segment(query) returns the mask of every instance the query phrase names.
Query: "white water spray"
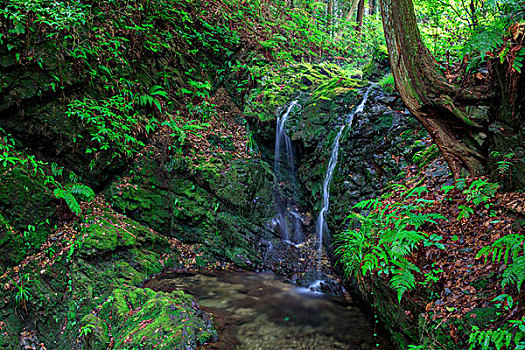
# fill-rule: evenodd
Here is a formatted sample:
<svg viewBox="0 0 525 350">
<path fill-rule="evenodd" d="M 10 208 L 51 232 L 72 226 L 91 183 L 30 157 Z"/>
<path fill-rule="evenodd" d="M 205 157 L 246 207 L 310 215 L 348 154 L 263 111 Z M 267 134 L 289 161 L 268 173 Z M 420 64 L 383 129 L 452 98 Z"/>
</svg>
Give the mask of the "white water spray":
<svg viewBox="0 0 525 350">
<path fill-rule="evenodd" d="M 318 235 L 318 264 L 317 268 L 319 274 L 321 271 L 321 262 L 323 242 L 323 236 L 328 230 L 326 222 L 326 214 L 329 208 L 329 189 L 337 162 L 340 144 L 340 139 L 346 127 L 351 125 L 355 116 L 356 115 L 362 112 L 367 101 L 369 93 L 375 85 L 372 85 L 367 89 L 361 102 L 346 118 L 337 135 L 332 145 L 332 151 L 330 159 L 323 184 L 323 206 L 319 213 L 317 221 L 316 228 Z"/>
<path fill-rule="evenodd" d="M 288 118 L 294 107 L 298 105 L 298 101 L 296 100 L 291 102 L 286 111 L 282 114 L 277 116 L 276 135 L 274 159 L 274 172 L 278 182 L 283 181 L 283 173 L 293 178 L 295 170 L 293 149 L 290 138 L 287 134 L 285 125 Z M 276 192 L 276 197 L 278 221 L 279 228 L 283 241 L 290 241 L 291 237 L 288 231 L 288 217 L 290 213 L 293 215 L 289 208 L 291 204 L 288 198 L 283 198 Z M 296 215 L 293 216 L 297 219 L 296 220 L 293 240 L 297 243 L 298 236 L 302 236 L 302 231 L 299 235 L 296 228 L 301 225 L 296 221 L 298 220 Z M 281 146 L 284 142 L 284 148 Z"/>
</svg>

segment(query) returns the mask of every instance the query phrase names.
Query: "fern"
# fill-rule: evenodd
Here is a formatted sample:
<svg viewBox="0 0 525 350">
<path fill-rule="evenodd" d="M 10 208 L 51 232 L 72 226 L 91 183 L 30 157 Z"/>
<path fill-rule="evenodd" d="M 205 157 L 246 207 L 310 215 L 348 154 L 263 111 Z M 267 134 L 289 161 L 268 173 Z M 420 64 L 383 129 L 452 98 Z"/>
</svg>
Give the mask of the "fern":
<svg viewBox="0 0 525 350">
<path fill-rule="evenodd" d="M 513 61 L 512 67 L 516 72 L 521 73 L 523 65 L 523 61 L 525 57 L 525 48 L 522 47 L 516 54 Z"/>
<path fill-rule="evenodd" d="M 525 254 L 524 256 L 525 250 L 524 242 L 525 236 L 521 234 L 509 234 L 497 240 L 490 246 L 486 246 L 479 251 L 476 257 L 478 258 L 482 256 L 486 257 L 492 256 L 492 262 L 503 262 L 506 266 L 502 276 L 502 287 L 508 284 L 515 284 L 519 292 L 525 279 Z"/>
<path fill-rule="evenodd" d="M 63 199 L 70 210 L 77 216 L 81 214 L 81 210 L 80 206 L 78 202 L 71 192 L 67 191 L 63 189 L 58 188 L 53 191 L 54 196 L 59 199 Z"/>
<path fill-rule="evenodd" d="M 420 211 L 433 201 L 417 201 L 421 195 L 429 191 L 423 186 L 416 187 L 409 189 L 403 186 L 390 185 L 390 189 L 398 193 L 399 202 L 393 202 L 390 195 L 384 195 L 380 198 L 375 198 L 363 201 L 355 205 L 353 209 L 370 210 L 369 214 L 365 216 L 355 213 L 350 213 L 347 217 L 349 226 L 342 234 L 335 236 L 339 245 L 336 249 L 336 253 L 343 264 L 343 268 L 348 275 L 356 276 L 360 282 L 368 274 L 393 274 L 390 280 L 391 287 L 396 291 L 400 300 L 405 292 L 415 287 L 415 272 L 419 272 L 418 268 L 406 259 L 423 242 L 426 246 L 435 244 L 435 238 L 431 241 L 425 234 L 419 231 L 420 227 L 428 223 L 437 224 L 437 220 L 444 220 L 445 216 L 435 213 L 422 214 Z"/>
<path fill-rule="evenodd" d="M 153 107 L 153 106 L 157 107 L 159 113 L 162 113 L 160 101 L 159 102 L 158 97 L 168 98 L 166 97 L 168 97 L 167 93 L 163 90 L 161 86 L 155 85 L 150 88 L 147 94 L 145 94 L 141 95 L 138 99 L 139 104 L 142 106 L 148 106 Z"/>
<path fill-rule="evenodd" d="M 502 286 L 503 287 L 508 284 L 514 284 L 517 286 L 517 290 L 520 291 L 522 285 L 525 280 L 525 256 L 521 256 L 513 260 L 511 264 L 507 266 L 503 273 Z"/>
<path fill-rule="evenodd" d="M 62 188 L 58 188 L 53 191 L 54 196 L 59 199 L 63 199 L 70 210 L 77 216 L 81 214 L 81 208 L 77 196 L 85 200 L 91 200 L 95 194 L 92 189 L 85 185 L 77 183 L 73 184 L 68 184 Z"/>
<path fill-rule="evenodd" d="M 76 183 L 74 184 L 70 184 L 65 186 L 64 188 L 70 192 L 71 194 L 75 196 L 79 196 L 85 200 L 91 200 L 95 195 L 94 191 L 89 187 L 83 184 Z"/>
<path fill-rule="evenodd" d="M 428 194 L 428 188 L 427 190 L 426 186 L 419 186 L 411 189 L 411 190 L 407 192 L 406 196 L 407 198 L 413 196 L 415 196 L 420 197 L 423 193 L 427 192 Z"/>
<path fill-rule="evenodd" d="M 469 338 L 468 342 L 470 346 L 469 350 L 477 349 L 486 350 L 492 350 L 490 349 L 500 350 L 506 348 L 508 349 L 515 337 L 513 333 L 507 329 L 503 329 L 499 328 L 495 330 L 480 330 L 477 326 L 473 326 Z"/>
<path fill-rule="evenodd" d="M 523 244 L 525 237 L 521 234 L 510 234 L 505 236 L 504 236 L 497 240 L 490 246 L 485 247 L 481 249 L 478 253 L 476 257 L 478 258 L 483 256 L 487 257 L 492 255 L 492 262 L 501 262 L 503 257 L 503 263 L 508 264 L 511 257 L 514 261 L 521 252 L 525 252 L 525 248 Z"/>
<path fill-rule="evenodd" d="M 397 293 L 398 302 L 400 303 L 403 295 L 406 291 L 411 290 L 415 288 L 415 277 L 413 273 L 407 268 L 405 269 L 395 270 L 393 276 L 390 281 L 391 286 Z"/>
<path fill-rule="evenodd" d="M 497 23 L 493 23 L 492 25 L 488 26 L 481 27 L 478 32 L 473 34 L 469 39 L 464 46 L 462 54 L 464 56 L 468 55 L 471 56 L 474 54 L 479 52 L 479 54 L 482 59 L 490 52 L 501 46 L 503 43 L 504 29 Z"/>
</svg>

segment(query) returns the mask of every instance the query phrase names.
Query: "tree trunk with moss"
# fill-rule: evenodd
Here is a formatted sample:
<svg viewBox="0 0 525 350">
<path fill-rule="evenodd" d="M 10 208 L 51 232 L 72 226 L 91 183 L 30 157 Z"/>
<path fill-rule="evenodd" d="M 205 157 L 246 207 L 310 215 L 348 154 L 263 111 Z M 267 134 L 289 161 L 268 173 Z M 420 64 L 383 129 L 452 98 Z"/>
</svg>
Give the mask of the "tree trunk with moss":
<svg viewBox="0 0 525 350">
<path fill-rule="evenodd" d="M 485 100 L 486 96 L 470 91 L 462 91 L 452 84 L 448 83 L 444 75 L 439 69 L 437 63 L 422 41 L 417 24 L 412 0 L 382 0 L 380 4 L 387 47 L 397 90 L 410 111 L 430 133 L 446 159 L 454 175 L 458 178 L 464 169 L 470 173 L 479 175 L 485 173 L 488 153 L 485 142 L 487 135 L 487 127 L 483 121 L 487 118 L 482 109 L 478 111 L 479 119 L 471 118 L 466 106 L 475 101 Z"/>
<path fill-rule="evenodd" d="M 487 85 L 465 88 L 450 83 L 423 42 L 417 24 L 412 0 L 381 0 L 380 4 L 386 41 L 391 65 L 397 89 L 409 110 L 429 132 L 440 149 L 455 177 L 466 175 L 489 175 L 496 159 L 491 159 L 493 164 L 489 164 L 489 155 L 494 151 L 504 154 L 514 153 L 514 164 L 515 176 L 512 180 L 514 187 L 525 184 L 525 165 L 523 145 L 525 140 L 524 99 L 525 77 L 519 72 L 513 71 L 510 63 L 492 63 L 493 70 L 496 82 L 487 89 Z M 524 42 L 523 38 L 515 38 L 513 42 L 519 46 Z"/>
</svg>

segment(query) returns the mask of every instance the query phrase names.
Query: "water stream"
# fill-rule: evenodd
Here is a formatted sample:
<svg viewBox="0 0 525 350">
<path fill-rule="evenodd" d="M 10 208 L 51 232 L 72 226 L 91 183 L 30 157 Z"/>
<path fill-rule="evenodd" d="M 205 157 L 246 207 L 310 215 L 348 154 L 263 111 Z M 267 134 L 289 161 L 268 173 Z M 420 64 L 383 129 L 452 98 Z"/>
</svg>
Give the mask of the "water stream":
<svg viewBox="0 0 525 350">
<path fill-rule="evenodd" d="M 318 236 L 318 274 L 321 270 L 321 263 L 323 244 L 323 235 L 329 231 L 326 222 L 326 213 L 328 212 L 330 200 L 329 189 L 337 163 L 340 144 L 340 139 L 346 127 L 351 125 L 355 116 L 362 112 L 367 101 L 370 92 L 376 85 L 371 85 L 366 91 L 362 100 L 358 106 L 349 114 L 347 115 L 336 136 L 332 144 L 332 151 L 329 163 L 326 172 L 323 184 L 323 197 L 322 207 L 319 213 L 316 225 L 316 229 Z"/>
<path fill-rule="evenodd" d="M 365 315 L 348 297 L 335 297 L 317 293 L 312 293 L 307 289 L 280 281 L 271 273 L 222 272 L 213 274 L 171 274 L 148 281 L 146 287 L 167 292 L 180 289 L 194 296 L 203 309 L 212 313 L 219 331 L 220 342 L 205 346 L 205 349 L 244 349 L 249 350 L 302 349 L 307 350 L 356 349 L 392 349 L 386 340 L 381 336 L 376 336 Z"/>
<path fill-rule="evenodd" d="M 293 244 L 304 242 L 304 236 L 302 230 L 302 217 L 295 205 L 296 194 L 294 188 L 296 186 L 294 154 L 290 138 L 286 132 L 286 122 L 296 106 L 300 107 L 297 100 L 290 103 L 285 112 L 277 115 L 274 161 L 274 171 L 276 178 L 278 191 L 276 190 L 275 195 L 277 207 L 277 220 L 282 240 Z M 291 190 L 291 193 L 287 193 L 286 189 Z M 293 236 L 289 233 L 293 230 Z"/>
</svg>

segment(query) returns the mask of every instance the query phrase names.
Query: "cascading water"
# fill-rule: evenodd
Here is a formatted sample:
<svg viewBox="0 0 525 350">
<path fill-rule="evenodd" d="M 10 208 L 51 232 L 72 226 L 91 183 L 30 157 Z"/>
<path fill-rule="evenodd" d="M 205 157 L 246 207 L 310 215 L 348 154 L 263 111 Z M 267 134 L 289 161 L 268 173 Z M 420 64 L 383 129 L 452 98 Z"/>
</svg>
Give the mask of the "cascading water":
<svg viewBox="0 0 525 350">
<path fill-rule="evenodd" d="M 283 114 L 278 115 L 277 119 L 275 148 L 274 161 L 274 171 L 277 181 L 278 187 L 281 187 L 282 183 L 288 182 L 291 183 L 295 182 L 295 173 L 294 156 L 291 141 L 286 132 L 286 122 L 291 112 L 296 106 L 300 107 L 297 100 L 291 103 Z M 277 216 L 277 220 L 282 240 L 290 242 L 301 243 L 304 239 L 301 227 L 302 223 L 302 217 L 294 208 L 294 193 L 289 196 L 285 195 L 285 191 L 276 191 Z M 294 219 L 294 234 L 291 238 L 289 231 L 288 222 L 292 216 Z M 293 183 L 291 187 L 293 193 Z"/>
<path fill-rule="evenodd" d="M 362 112 L 367 101 L 369 93 L 375 85 L 372 85 L 367 89 L 361 102 L 345 119 L 343 124 L 340 128 L 332 145 L 332 151 L 330 159 L 323 184 L 323 204 L 318 216 L 316 227 L 318 238 L 318 264 L 317 268 L 319 275 L 321 271 L 321 262 L 323 242 L 323 234 L 329 231 L 326 222 L 326 214 L 329 208 L 329 189 L 337 162 L 341 137 L 346 127 L 351 125 L 355 116 L 356 115 Z"/>
</svg>

